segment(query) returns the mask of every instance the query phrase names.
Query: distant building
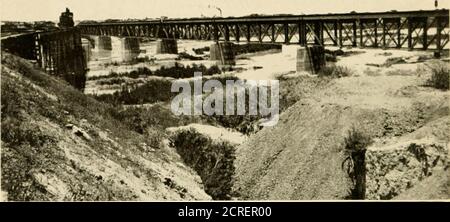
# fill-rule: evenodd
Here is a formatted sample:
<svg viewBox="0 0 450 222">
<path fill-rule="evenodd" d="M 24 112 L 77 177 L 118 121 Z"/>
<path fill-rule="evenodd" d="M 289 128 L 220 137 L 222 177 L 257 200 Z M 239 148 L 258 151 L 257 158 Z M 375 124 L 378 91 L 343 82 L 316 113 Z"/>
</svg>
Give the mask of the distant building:
<svg viewBox="0 0 450 222">
<path fill-rule="evenodd" d="M 59 27 L 63 29 L 68 28 L 74 27 L 73 14 L 67 7 L 66 10 L 66 11 L 62 13 L 61 12 L 60 21 L 58 24 Z"/>
</svg>

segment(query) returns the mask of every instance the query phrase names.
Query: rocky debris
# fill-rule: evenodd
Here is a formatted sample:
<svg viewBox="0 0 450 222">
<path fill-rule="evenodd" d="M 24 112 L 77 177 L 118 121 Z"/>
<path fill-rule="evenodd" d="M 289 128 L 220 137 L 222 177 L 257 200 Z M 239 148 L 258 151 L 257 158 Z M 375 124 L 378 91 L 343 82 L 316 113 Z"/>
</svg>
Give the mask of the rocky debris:
<svg viewBox="0 0 450 222">
<path fill-rule="evenodd" d="M 384 61 L 385 62 L 380 64 L 376 63 L 366 63 L 367 66 L 372 66 L 380 68 L 388 68 L 394 65 L 401 64 L 412 64 L 424 62 L 428 60 L 433 58 L 432 56 L 422 55 L 413 55 L 415 56 L 410 56 L 392 57 L 388 58 Z M 383 55 L 387 56 L 391 56 L 392 54 L 393 53 L 390 53 L 386 54 Z"/>
<path fill-rule="evenodd" d="M 81 137 L 88 141 L 92 141 L 92 139 L 90 135 L 82 129 L 78 127 L 73 124 L 69 124 L 71 123 L 65 125 L 66 128 L 72 130 L 72 133 L 77 136 Z"/>
<path fill-rule="evenodd" d="M 143 142 L 139 144 L 143 151 L 146 152 L 155 152 L 155 149 Z"/>
<path fill-rule="evenodd" d="M 379 200 L 391 199 L 405 191 L 411 188 L 416 184 L 433 174 L 435 170 L 444 170 L 447 166 L 447 149 L 445 144 L 436 143 L 426 139 L 405 142 L 390 145 L 386 147 L 373 147 L 368 149 L 366 153 L 366 199 Z"/>
<path fill-rule="evenodd" d="M 55 175 L 42 173 L 38 172 L 40 173 L 36 173 L 32 174 L 32 176 L 35 182 L 36 182 L 40 185 L 48 192 L 53 196 L 52 200 L 61 201 L 65 200 L 69 191 L 69 190 L 65 183 L 62 181 L 57 177 Z"/>
</svg>

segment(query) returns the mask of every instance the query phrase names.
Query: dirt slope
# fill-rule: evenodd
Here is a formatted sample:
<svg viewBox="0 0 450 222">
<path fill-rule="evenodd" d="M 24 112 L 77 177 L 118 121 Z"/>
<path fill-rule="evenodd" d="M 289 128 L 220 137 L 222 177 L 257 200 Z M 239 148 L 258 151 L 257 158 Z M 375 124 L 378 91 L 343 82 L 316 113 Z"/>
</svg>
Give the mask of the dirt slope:
<svg viewBox="0 0 450 222">
<path fill-rule="evenodd" d="M 392 140 L 397 141 L 399 137 L 410 134 L 416 131 L 425 135 L 439 134 L 445 140 L 442 144 L 448 144 L 448 124 L 433 125 L 432 130 L 423 130 L 425 125 L 437 119 L 450 117 L 448 105 L 449 93 L 423 86 L 430 74 L 429 70 L 419 73 L 414 70 L 409 70 L 398 75 L 394 74 L 360 75 L 356 72 L 353 76 L 330 81 L 325 88 L 313 91 L 309 94 L 304 92 L 303 98 L 281 114 L 279 124 L 272 128 L 266 128 L 249 138 L 248 142 L 238 147 L 236 164 L 235 191 L 243 199 L 343 199 L 347 197 L 351 188 L 349 178 L 341 167 L 343 159 L 342 144 L 349 130 L 353 127 L 368 135 L 381 145 L 383 141 Z M 426 183 L 429 174 L 417 180 L 413 181 L 406 191 L 411 188 L 421 189 L 419 183 Z M 436 175 L 448 172 L 446 168 L 442 168 Z M 448 147 L 444 145 L 442 153 L 447 151 Z M 387 155 L 386 159 L 394 156 Z"/>
<path fill-rule="evenodd" d="M 29 62 L 17 57 L 4 53 L 2 57 L 1 84 L 1 121 L 2 137 L 1 152 L 1 185 L 2 193 L 7 195 L 8 200 L 127 200 L 209 200 L 210 198 L 204 191 L 199 177 L 194 171 L 184 165 L 174 150 L 166 147 L 159 137 L 162 133 L 155 129 L 153 134 L 144 135 L 136 133 L 115 117 L 117 112 L 113 107 L 100 103 L 76 90 L 65 83 L 38 70 Z"/>
</svg>

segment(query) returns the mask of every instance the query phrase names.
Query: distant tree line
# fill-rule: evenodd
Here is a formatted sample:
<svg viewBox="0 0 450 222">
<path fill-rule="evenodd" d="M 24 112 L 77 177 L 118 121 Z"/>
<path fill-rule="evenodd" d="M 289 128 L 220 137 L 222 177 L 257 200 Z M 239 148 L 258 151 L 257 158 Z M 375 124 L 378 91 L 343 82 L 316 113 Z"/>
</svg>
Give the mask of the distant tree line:
<svg viewBox="0 0 450 222">
<path fill-rule="evenodd" d="M 135 70 L 128 72 L 112 72 L 106 76 L 93 76 L 88 78 L 88 80 L 96 80 L 108 78 L 123 77 L 134 78 L 132 79 L 140 78 L 144 78 L 150 76 L 170 77 L 175 78 L 189 78 L 194 77 L 194 72 L 201 72 L 203 76 L 207 76 L 222 73 L 221 69 L 216 65 L 214 65 L 208 68 L 202 64 L 198 65 L 196 64 L 184 66 L 178 63 L 174 63 L 176 64 L 172 67 L 167 67 L 163 66 L 159 69 L 152 71 L 146 67 L 141 67 Z"/>
</svg>

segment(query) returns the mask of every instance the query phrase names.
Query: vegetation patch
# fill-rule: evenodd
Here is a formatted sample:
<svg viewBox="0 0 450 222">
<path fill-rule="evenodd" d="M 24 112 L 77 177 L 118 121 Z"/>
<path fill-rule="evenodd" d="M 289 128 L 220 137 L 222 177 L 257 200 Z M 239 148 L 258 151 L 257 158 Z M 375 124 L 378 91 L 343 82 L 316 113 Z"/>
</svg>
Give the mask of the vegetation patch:
<svg viewBox="0 0 450 222">
<path fill-rule="evenodd" d="M 235 55 L 239 55 L 243 54 L 252 53 L 263 51 L 274 50 L 281 50 L 283 45 L 279 44 L 265 43 L 264 44 L 258 43 L 248 43 L 246 44 L 234 44 L 233 47 L 233 51 Z M 199 55 L 203 55 L 205 51 L 209 51 L 211 47 L 204 47 L 202 48 L 197 48 L 193 49 L 194 52 Z"/>
<path fill-rule="evenodd" d="M 192 67 L 188 65 L 189 66 L 184 66 L 176 62 L 173 67 L 168 67 L 162 66 L 160 69 L 153 71 L 146 67 L 141 67 L 136 70 L 129 72 L 121 72 L 123 73 L 112 72 L 106 76 L 97 76 L 89 77 L 88 80 L 97 80 L 106 78 L 125 77 L 136 79 L 137 78 L 145 78 L 151 76 L 155 76 L 177 78 L 189 78 L 194 77 L 195 72 L 201 72 L 203 76 L 208 76 L 221 73 L 221 69 L 215 65 L 208 68 L 202 64 L 201 65 L 193 64 Z"/>
<path fill-rule="evenodd" d="M 335 65 L 329 65 L 331 66 L 326 66 L 321 69 L 318 74 L 319 77 L 329 77 L 338 78 L 351 76 L 353 73 L 353 71 L 347 67 L 343 66 Z"/>
<path fill-rule="evenodd" d="M 210 138 L 197 132 L 195 129 L 184 129 L 176 132 L 170 138 L 170 146 L 174 147 L 187 165 L 193 168 L 199 175 L 203 182 L 206 191 L 214 200 L 227 200 L 231 199 L 231 190 L 233 182 L 233 177 L 235 170 L 234 164 L 235 158 L 235 147 L 229 143 L 224 141 L 214 141 Z"/>
<path fill-rule="evenodd" d="M 280 44 L 273 44 L 267 43 L 263 44 L 259 43 L 248 43 L 246 44 L 237 44 L 233 45 L 233 50 L 235 54 L 235 55 L 239 55 L 243 54 L 252 53 L 263 51 L 274 50 L 280 50 L 282 49 L 282 45 Z"/>
<path fill-rule="evenodd" d="M 450 75 L 448 67 L 448 64 L 443 62 L 437 62 L 439 63 L 435 63 L 430 66 L 432 73 L 431 77 L 427 80 L 427 85 L 434 88 L 442 90 L 448 90 L 449 88 L 449 83 Z"/>
<path fill-rule="evenodd" d="M 123 85 L 121 90 L 117 91 L 112 94 L 106 94 L 98 95 L 94 96 L 97 100 L 109 103 L 115 105 L 131 105 L 148 103 L 152 103 L 164 101 L 168 101 L 176 95 L 171 92 L 172 81 L 168 79 L 150 79 L 143 84 L 139 85 L 133 85 L 127 84 Z"/>
<path fill-rule="evenodd" d="M 365 157 L 366 149 L 372 142 L 371 138 L 354 127 L 348 132 L 348 136 L 344 140 L 344 154 L 345 158 L 342 163 L 342 167 L 347 173 L 352 182 L 353 186 L 347 199 L 365 199 L 365 181 L 366 176 Z"/>
</svg>

